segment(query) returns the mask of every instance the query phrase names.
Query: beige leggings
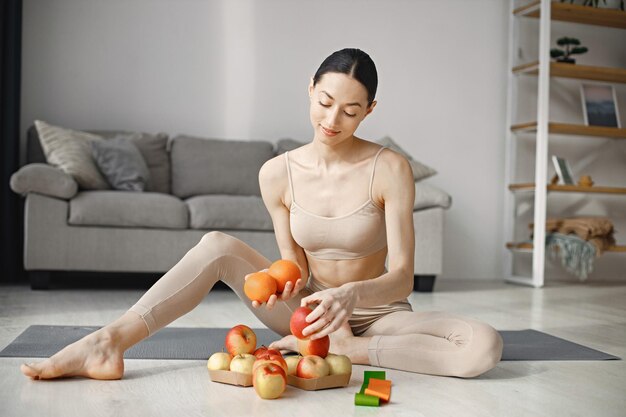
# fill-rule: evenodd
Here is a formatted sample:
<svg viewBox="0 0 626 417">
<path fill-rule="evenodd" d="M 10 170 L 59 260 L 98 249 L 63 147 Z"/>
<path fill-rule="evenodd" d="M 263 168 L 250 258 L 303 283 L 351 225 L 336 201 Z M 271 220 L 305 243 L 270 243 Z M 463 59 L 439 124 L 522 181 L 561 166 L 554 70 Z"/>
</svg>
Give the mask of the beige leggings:
<svg viewBox="0 0 626 417">
<path fill-rule="evenodd" d="M 494 367 L 501 358 L 502 340 L 497 331 L 487 324 L 471 319 L 441 312 L 415 312 L 405 311 L 388 311 L 361 333 L 360 337 L 371 337 L 368 347 L 368 356 L 371 365 L 433 375 L 471 377 L 479 375 Z M 269 267 L 272 262 L 238 238 L 219 232 L 213 232 L 205 234 L 200 242 L 186 253 L 184 257 L 150 288 L 129 310 L 139 314 L 146 323 L 150 336 L 197 306 L 219 279 L 227 284 L 256 316 L 270 329 L 283 336 L 290 334 L 289 321 L 291 314 L 300 304 L 300 299 L 312 293 L 309 288 L 303 289 L 297 296 L 286 302 L 277 302 L 274 309 L 254 308 L 243 292 L 244 275 Z"/>
</svg>

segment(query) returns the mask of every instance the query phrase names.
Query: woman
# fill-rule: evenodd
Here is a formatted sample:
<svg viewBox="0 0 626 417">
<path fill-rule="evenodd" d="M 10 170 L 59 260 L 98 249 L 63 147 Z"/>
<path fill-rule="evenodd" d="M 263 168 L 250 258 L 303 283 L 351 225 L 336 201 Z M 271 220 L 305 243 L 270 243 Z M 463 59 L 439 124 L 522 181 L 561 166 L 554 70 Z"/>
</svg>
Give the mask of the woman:
<svg viewBox="0 0 626 417">
<path fill-rule="evenodd" d="M 502 340 L 492 327 L 478 321 L 440 312 L 413 312 L 406 297 L 412 292 L 414 239 L 412 216 L 414 185 L 410 166 L 403 156 L 353 135 L 359 125 L 376 107 L 377 72 L 371 57 L 357 49 L 343 49 L 332 54 L 322 63 L 309 84 L 310 117 L 314 131 L 313 142 L 267 161 L 258 173 L 262 197 L 271 216 L 281 257 L 296 262 L 307 279 L 287 285 L 279 300 L 274 294 L 264 306 L 248 300 L 243 291 L 245 279 L 253 272 L 268 268 L 271 261 L 240 240 L 220 232 L 208 233 L 132 307 L 117 320 L 65 348 L 45 361 L 21 366 L 22 373 L 34 379 L 49 379 L 64 376 L 82 376 L 99 379 L 119 379 L 123 376 L 125 350 L 194 308 L 220 279 L 230 286 L 264 324 L 284 337 L 269 346 L 283 351 L 296 350 L 296 338 L 289 333 L 289 317 L 298 306 L 317 305 L 307 319 L 311 324 L 303 331 L 313 339 L 330 335 L 333 353 L 348 355 L 354 364 L 363 364 L 437 375 L 474 377 L 492 368 L 501 358 Z M 389 270 L 384 267 L 387 255 Z"/>
</svg>

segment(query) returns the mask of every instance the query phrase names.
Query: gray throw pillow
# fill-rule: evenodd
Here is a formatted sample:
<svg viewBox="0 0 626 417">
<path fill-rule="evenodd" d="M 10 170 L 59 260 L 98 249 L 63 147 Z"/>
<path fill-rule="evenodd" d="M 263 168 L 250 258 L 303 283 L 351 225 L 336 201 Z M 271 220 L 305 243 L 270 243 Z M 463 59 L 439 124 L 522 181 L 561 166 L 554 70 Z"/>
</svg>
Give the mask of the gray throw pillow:
<svg viewBox="0 0 626 417">
<path fill-rule="evenodd" d="M 101 141 L 96 141 L 92 142 L 92 153 L 98 167 L 103 174 L 114 189 L 129 191 L 143 191 L 149 179 L 149 170 L 141 154 L 130 138 L 122 137 L 118 137 L 113 139 Z"/>
<path fill-rule="evenodd" d="M 149 170 L 150 178 L 146 186 L 145 191 L 151 191 L 169 194 L 171 189 L 170 184 L 170 158 L 168 148 L 169 136 L 165 133 L 156 133 L 134 132 L 123 130 L 95 130 L 89 132 L 101 136 L 106 140 L 121 136 L 129 138 L 138 149 L 143 157 Z"/>
</svg>

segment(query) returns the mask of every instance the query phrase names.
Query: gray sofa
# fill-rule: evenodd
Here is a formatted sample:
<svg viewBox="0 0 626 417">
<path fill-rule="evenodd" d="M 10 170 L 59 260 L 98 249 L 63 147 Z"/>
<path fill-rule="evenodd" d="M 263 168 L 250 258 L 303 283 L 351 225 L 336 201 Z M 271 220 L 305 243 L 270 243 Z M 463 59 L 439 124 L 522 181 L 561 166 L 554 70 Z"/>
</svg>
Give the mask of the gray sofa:
<svg viewBox="0 0 626 417">
<path fill-rule="evenodd" d="M 124 273 L 163 273 L 169 269 L 209 231 L 220 230 L 244 241 L 272 260 L 280 257 L 273 231 L 271 219 L 261 199 L 257 176 L 260 166 L 271 157 L 297 146 L 297 141 L 279 140 L 276 144 L 266 141 L 239 141 L 198 138 L 180 135 L 171 139 L 164 135 L 144 135 L 144 148 L 140 148 L 155 182 L 143 192 L 108 190 L 81 190 L 70 175 L 46 163 L 36 129 L 32 126 L 27 133 L 27 163 L 11 177 L 11 189 L 25 197 L 24 212 L 24 268 L 28 271 L 33 289 L 48 289 L 52 271 L 65 271 Z M 416 290 L 431 291 L 433 278 L 441 273 L 444 212 L 450 205 L 449 195 L 420 180 L 416 185 L 414 216 L 416 245 L 415 262 Z M 95 132 L 107 139 L 121 132 Z"/>
</svg>

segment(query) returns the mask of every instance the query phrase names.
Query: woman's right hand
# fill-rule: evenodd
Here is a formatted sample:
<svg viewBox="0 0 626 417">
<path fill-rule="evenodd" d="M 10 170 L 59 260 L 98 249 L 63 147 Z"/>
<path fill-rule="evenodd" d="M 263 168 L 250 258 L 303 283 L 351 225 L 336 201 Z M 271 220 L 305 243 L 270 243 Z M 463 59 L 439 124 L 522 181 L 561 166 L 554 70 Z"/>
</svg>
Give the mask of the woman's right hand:
<svg viewBox="0 0 626 417">
<path fill-rule="evenodd" d="M 282 301 L 286 301 L 297 296 L 300 291 L 306 286 L 306 281 L 299 279 L 295 282 L 295 286 L 292 282 L 287 282 L 285 286 L 284 290 L 280 295 L 275 294 L 271 295 L 266 304 L 266 309 L 271 310 L 279 299 Z M 263 303 L 253 300 L 251 305 L 255 308 L 259 308 Z M 253 273 L 248 274 L 244 277 L 244 281 L 248 279 Z M 269 269 L 264 269 L 258 272 L 268 272 Z"/>
</svg>

